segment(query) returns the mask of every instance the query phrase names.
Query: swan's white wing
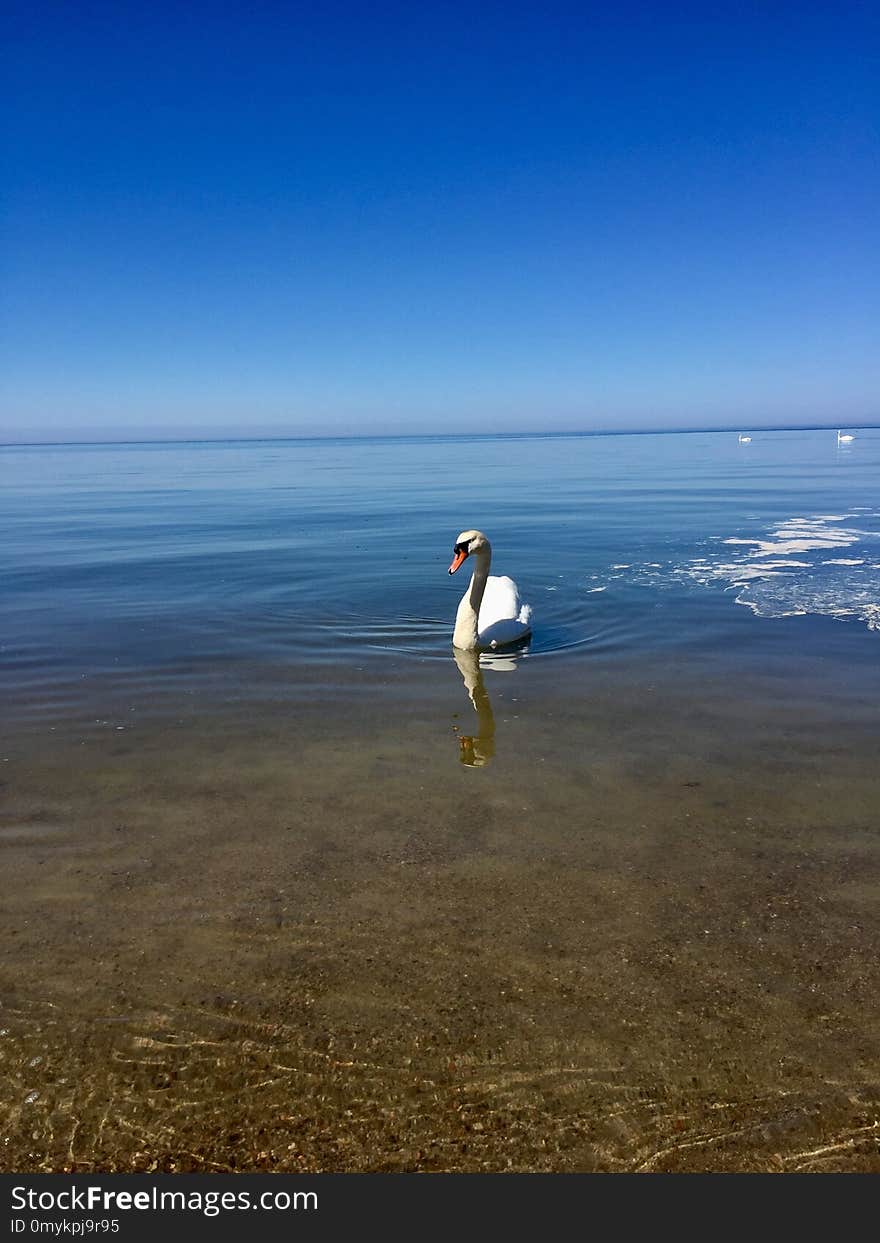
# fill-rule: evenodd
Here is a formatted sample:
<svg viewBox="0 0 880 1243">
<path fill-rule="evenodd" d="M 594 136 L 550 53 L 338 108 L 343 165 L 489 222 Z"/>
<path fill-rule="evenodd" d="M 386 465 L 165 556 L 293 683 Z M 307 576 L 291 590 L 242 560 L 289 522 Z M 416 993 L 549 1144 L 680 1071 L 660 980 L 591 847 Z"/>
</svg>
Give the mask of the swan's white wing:
<svg viewBox="0 0 880 1243">
<path fill-rule="evenodd" d="M 481 644 L 488 645 L 494 643 L 500 645 L 517 641 L 529 632 L 530 627 L 531 607 L 522 603 L 516 583 L 507 576 L 489 576 L 479 612 L 479 639 Z"/>
<path fill-rule="evenodd" d="M 498 620 L 485 629 L 481 627 L 479 631 L 479 643 L 481 647 L 500 647 L 518 642 L 526 638 L 530 632 L 530 625 L 514 618 Z"/>
<path fill-rule="evenodd" d="M 509 577 L 489 576 L 479 610 L 480 631 L 501 619 L 515 619 L 518 615 L 521 603 L 516 583 Z"/>
</svg>

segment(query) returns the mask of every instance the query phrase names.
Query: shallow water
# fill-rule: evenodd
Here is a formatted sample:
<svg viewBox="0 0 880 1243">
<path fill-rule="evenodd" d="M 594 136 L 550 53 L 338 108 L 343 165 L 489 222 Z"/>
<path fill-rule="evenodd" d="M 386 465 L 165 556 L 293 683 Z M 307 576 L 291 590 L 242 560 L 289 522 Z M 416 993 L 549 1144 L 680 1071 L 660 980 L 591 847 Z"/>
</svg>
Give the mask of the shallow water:
<svg viewBox="0 0 880 1243">
<path fill-rule="evenodd" d="M 20 703 L 50 699 L 74 710 L 86 681 L 107 674 L 136 699 L 159 676 L 182 688 L 243 662 L 273 669 L 323 665 L 332 684 L 344 689 L 365 661 L 381 673 L 392 654 L 401 659 L 448 658 L 448 635 L 462 583 L 445 575 L 454 536 L 472 524 L 486 530 L 494 542 L 496 572 L 513 573 L 536 612 L 531 658 L 563 654 L 567 664 L 707 643 L 724 660 L 735 600 L 764 617 L 804 614 L 875 627 L 880 599 L 880 430 L 866 429 L 850 444 L 838 446 L 832 432 L 757 433 L 747 446 L 727 433 L 651 436 L 307 441 L 206 444 L 8 447 L 1 452 L 4 689 Z M 773 631 L 753 625 L 735 634 L 756 650 Z"/>
<path fill-rule="evenodd" d="M 685 436 L 18 448 L 3 450 L 4 718 L 0 843 L 7 882 L 0 932 L 0 1075 L 9 1112 L 0 1134 L 0 1163 L 6 1169 L 878 1169 L 878 954 L 877 588 L 880 432 L 866 430 L 840 449 L 833 432 Z M 455 535 L 474 523 L 491 535 L 497 572 L 512 572 L 535 609 L 535 636 L 525 655 L 456 665 L 448 642 L 462 578 L 445 574 Z"/>
</svg>

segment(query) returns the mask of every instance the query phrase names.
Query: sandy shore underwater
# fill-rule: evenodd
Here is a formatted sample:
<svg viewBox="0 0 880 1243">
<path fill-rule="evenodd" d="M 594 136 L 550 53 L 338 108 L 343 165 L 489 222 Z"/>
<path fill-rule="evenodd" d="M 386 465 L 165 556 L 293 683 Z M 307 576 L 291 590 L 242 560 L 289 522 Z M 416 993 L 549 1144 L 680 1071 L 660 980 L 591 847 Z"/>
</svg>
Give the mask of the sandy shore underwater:
<svg viewBox="0 0 880 1243">
<path fill-rule="evenodd" d="M 0 838 L 5 876 L 0 943 L 0 1075 L 5 1114 L 0 1131 L 0 1166 L 6 1170 L 521 1170 L 525 1171 L 880 1170 L 880 930 L 876 689 L 868 685 L 832 718 L 814 687 L 809 698 L 660 663 L 633 676 L 567 676 L 564 664 L 526 665 L 511 678 L 486 677 L 495 724 L 490 764 L 470 768 L 458 759 L 476 719 L 452 662 L 431 662 L 396 684 L 334 705 L 316 696 L 189 704 L 129 722 L 71 720 L 7 733 Z"/>
</svg>

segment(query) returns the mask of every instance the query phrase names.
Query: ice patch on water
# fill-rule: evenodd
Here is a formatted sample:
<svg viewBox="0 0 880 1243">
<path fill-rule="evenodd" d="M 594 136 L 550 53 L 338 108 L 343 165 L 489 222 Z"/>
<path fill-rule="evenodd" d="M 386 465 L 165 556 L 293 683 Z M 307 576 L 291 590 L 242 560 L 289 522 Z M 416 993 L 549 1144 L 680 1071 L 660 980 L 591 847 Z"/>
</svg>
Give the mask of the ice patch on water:
<svg viewBox="0 0 880 1243">
<path fill-rule="evenodd" d="M 857 512 L 794 516 L 750 534 L 742 531 L 726 536 L 715 536 L 700 542 L 698 556 L 660 566 L 656 561 L 630 567 L 614 564 L 610 570 L 631 569 L 630 582 L 657 588 L 670 587 L 678 583 L 735 592 L 735 602 L 750 609 L 757 616 L 771 618 L 814 615 L 861 622 L 870 630 L 880 632 L 880 564 L 877 560 L 877 545 L 880 540 L 880 511 L 861 507 Z M 852 550 L 849 556 L 827 555 Z M 809 553 L 826 553 L 825 557 L 809 557 Z"/>
</svg>

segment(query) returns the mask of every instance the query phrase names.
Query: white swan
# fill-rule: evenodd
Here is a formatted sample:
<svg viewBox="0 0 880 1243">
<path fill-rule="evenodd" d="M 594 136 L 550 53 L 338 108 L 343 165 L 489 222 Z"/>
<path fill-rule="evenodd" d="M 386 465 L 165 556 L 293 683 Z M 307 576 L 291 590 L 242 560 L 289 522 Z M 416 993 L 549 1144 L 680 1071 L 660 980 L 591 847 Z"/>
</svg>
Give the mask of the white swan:
<svg viewBox="0 0 880 1243">
<path fill-rule="evenodd" d="M 481 648 L 493 648 L 522 641 L 531 633 L 531 606 L 521 602 L 516 583 L 508 577 L 489 576 L 491 546 L 486 536 L 478 530 L 469 530 L 461 533 L 455 542 L 453 559 L 448 572 L 453 575 L 469 556 L 474 557 L 474 568 L 470 584 L 459 605 L 453 637 L 453 646 L 468 652 Z"/>
<path fill-rule="evenodd" d="M 738 442 L 744 444 L 751 443 L 751 436 L 743 433 L 740 433 L 738 437 Z"/>
<path fill-rule="evenodd" d="M 848 433 L 844 433 L 840 430 L 837 431 L 837 444 L 852 442 L 855 438 L 854 435 Z"/>
</svg>

